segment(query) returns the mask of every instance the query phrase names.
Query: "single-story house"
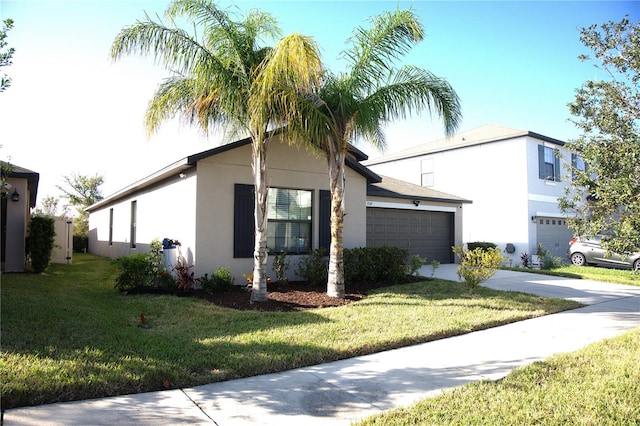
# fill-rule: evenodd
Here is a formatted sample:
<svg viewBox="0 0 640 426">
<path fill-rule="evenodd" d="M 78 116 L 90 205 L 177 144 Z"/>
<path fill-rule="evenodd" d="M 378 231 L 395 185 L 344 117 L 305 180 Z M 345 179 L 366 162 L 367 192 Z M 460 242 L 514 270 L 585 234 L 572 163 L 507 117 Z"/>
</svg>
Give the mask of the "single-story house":
<svg viewBox="0 0 640 426">
<path fill-rule="evenodd" d="M 113 258 L 137 252 L 146 252 L 154 239 L 162 240 L 166 238 L 179 241 L 178 250 L 198 277 L 222 267 L 229 268 L 238 285 L 244 275 L 252 272 L 254 235 L 254 201 L 251 162 L 251 140 L 247 138 L 186 157 L 123 189 L 89 207 L 89 249 L 92 253 Z M 330 200 L 328 172 L 325 158 L 283 142 L 279 134 L 274 134 L 270 143 L 267 165 L 269 191 L 268 246 L 272 252 L 288 251 L 291 261 L 289 279 L 295 279 L 295 265 L 300 256 L 318 248 L 328 248 L 330 241 Z M 451 238 L 447 244 L 461 242 L 462 231 L 456 228 L 462 221 L 462 205 L 465 200 L 415 186 L 402 187 L 394 186 L 361 164 L 368 156 L 353 147 L 346 173 L 344 247 L 349 248 L 399 241 L 391 238 L 392 227 L 386 228 L 387 236 L 375 226 L 369 226 L 370 220 L 379 220 L 377 214 L 368 215 L 368 211 L 414 211 L 426 219 L 428 211 L 447 214 L 439 223 L 429 217 L 431 227 L 423 227 L 430 239 L 442 222 Z M 369 239 L 367 228 L 378 229 L 378 237 Z M 444 260 L 451 250 L 450 246 L 440 250 Z M 271 256 L 267 268 L 271 270 Z"/>
<path fill-rule="evenodd" d="M 492 125 L 487 125 L 444 138 L 432 141 L 398 152 L 382 156 L 362 163 L 373 171 L 424 187 L 455 194 L 473 200 L 473 204 L 466 207 L 462 226 L 464 243 L 482 241 L 497 243 L 515 266 L 519 264 L 523 253 L 535 255 L 539 244 L 553 255 L 564 259 L 567 247 L 573 235 L 566 223 L 566 215 L 560 211 L 558 201 L 571 181 L 568 165 L 585 167 L 579 156 L 567 149 L 563 141 L 533 132 Z"/>
<path fill-rule="evenodd" d="M 23 272 L 26 259 L 25 249 L 30 215 L 30 209 L 35 207 L 39 180 L 39 174 L 31 170 L 2 162 L 2 180 L 3 184 L 1 202 L 1 244 L 0 251 L 2 272 Z"/>
</svg>

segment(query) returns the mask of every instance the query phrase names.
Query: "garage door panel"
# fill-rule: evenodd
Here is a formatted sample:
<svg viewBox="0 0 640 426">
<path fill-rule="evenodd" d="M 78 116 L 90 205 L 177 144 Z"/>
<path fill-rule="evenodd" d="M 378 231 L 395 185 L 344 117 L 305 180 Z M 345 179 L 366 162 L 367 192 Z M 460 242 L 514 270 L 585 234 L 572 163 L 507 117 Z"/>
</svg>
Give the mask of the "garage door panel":
<svg viewBox="0 0 640 426">
<path fill-rule="evenodd" d="M 454 244 L 453 235 L 453 213 L 441 212 L 433 212 L 421 210 L 401 210 L 377 208 L 367 208 L 367 246 L 392 246 L 406 248 L 410 255 L 418 254 L 429 262 L 435 259 L 443 263 L 453 263 L 453 254 L 450 247 Z"/>
</svg>

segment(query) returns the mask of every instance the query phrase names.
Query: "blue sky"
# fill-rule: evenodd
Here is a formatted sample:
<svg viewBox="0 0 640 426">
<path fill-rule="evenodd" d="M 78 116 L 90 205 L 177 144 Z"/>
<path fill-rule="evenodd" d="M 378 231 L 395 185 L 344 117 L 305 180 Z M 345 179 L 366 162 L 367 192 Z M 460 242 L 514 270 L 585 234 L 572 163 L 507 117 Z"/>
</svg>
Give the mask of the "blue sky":
<svg viewBox="0 0 640 426">
<path fill-rule="evenodd" d="M 158 83 L 170 74 L 150 60 L 131 56 L 114 64 L 109 57 L 109 46 L 120 29 L 143 17 L 144 11 L 152 15 L 161 14 L 168 1 L 34 0 L 0 0 L 0 19 L 12 18 L 16 23 L 6 39 L 16 50 L 12 65 L 1 70 L 13 79 L 12 87 L 0 95 L 0 158 L 39 172 L 41 176 L 39 199 L 47 195 L 60 196 L 55 186 L 63 183 L 62 176 L 73 173 L 105 175 L 103 192 L 107 195 L 183 157 L 218 145 L 222 141 L 219 135 L 206 136 L 175 121 L 168 123 L 154 136 L 147 138 L 143 125 L 144 111 Z M 284 34 L 296 31 L 314 37 L 321 47 L 325 65 L 338 72 L 344 64 L 337 58 L 353 29 L 366 23 L 367 18 L 382 11 L 411 6 L 421 18 L 426 30 L 426 40 L 414 49 L 404 62 L 425 68 L 448 80 L 461 98 L 463 118 L 460 130 L 468 130 L 487 123 L 532 131 L 563 140 L 578 137 L 577 129 L 569 121 L 568 103 L 572 101 L 575 91 L 585 80 L 602 78 L 603 74 L 590 63 L 579 62 L 577 56 L 588 51 L 580 44 L 578 28 L 611 20 L 618 21 L 628 13 L 633 20 L 640 20 L 640 1 L 537 1 L 533 2 L 511 1 L 257 1 L 241 0 L 231 4 L 243 10 L 257 7 L 274 15 L 279 21 Z M 387 152 L 394 152 L 444 136 L 441 120 L 424 115 L 387 126 Z M 365 144 L 359 147 L 373 158 L 380 154 Z"/>
</svg>

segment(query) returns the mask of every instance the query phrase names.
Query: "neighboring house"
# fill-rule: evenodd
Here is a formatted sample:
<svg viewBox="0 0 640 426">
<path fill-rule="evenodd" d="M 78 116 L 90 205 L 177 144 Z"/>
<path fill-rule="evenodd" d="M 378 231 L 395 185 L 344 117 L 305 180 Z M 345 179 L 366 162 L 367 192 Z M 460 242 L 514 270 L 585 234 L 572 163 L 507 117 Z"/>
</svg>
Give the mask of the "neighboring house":
<svg viewBox="0 0 640 426">
<path fill-rule="evenodd" d="M 239 285 L 245 274 L 251 273 L 253 268 L 254 216 L 253 177 L 251 167 L 251 140 L 244 139 L 187 157 L 162 169 L 150 176 L 127 187 L 89 207 L 89 248 L 92 253 L 113 258 L 138 252 L 146 252 L 153 239 L 176 239 L 181 243 L 179 250 L 188 264 L 194 266 L 195 276 L 210 274 L 220 267 L 228 268 Z M 328 171 L 325 158 L 286 144 L 277 134 L 270 142 L 268 158 L 269 212 L 268 247 L 272 253 L 286 250 L 292 261 L 288 277 L 295 280 L 295 265 L 300 256 L 320 247 L 328 248 L 330 243 L 330 200 Z M 381 178 L 359 163 L 368 157 L 354 147 L 347 163 L 344 230 L 344 248 L 363 247 L 367 245 L 367 189 L 369 184 L 380 185 Z M 417 199 L 432 202 L 439 209 L 451 205 L 448 212 L 458 217 L 462 200 L 455 198 L 443 201 L 432 201 L 421 187 L 416 194 L 383 193 L 378 196 L 371 207 L 400 210 L 416 208 L 411 200 Z M 267 269 L 272 276 L 271 255 Z M 454 223 L 461 223 L 461 219 L 452 219 Z"/>
<path fill-rule="evenodd" d="M 566 223 L 565 216 L 558 208 L 558 198 L 563 196 L 565 187 L 570 183 L 567 179 L 568 163 L 584 168 L 584 163 L 564 147 L 565 142 L 532 132 L 491 125 L 488 125 L 378 158 L 362 163 L 377 173 L 390 176 L 428 188 L 435 188 L 473 200 L 473 204 L 466 207 L 463 223 L 464 242 L 486 241 L 498 244 L 513 264 L 519 264 L 523 253 L 535 256 L 538 243 L 555 256 L 564 258 L 568 244 L 573 235 Z"/>
<path fill-rule="evenodd" d="M 39 180 L 39 173 L 17 166 L 2 162 L 3 178 L 3 184 L 1 202 L 1 244 L 0 251 L 2 271 L 9 272 L 23 272 L 26 260 L 25 253 L 27 232 L 30 215 L 30 209 L 35 207 Z M 7 166 L 9 171 L 5 176 L 4 171 Z"/>
</svg>

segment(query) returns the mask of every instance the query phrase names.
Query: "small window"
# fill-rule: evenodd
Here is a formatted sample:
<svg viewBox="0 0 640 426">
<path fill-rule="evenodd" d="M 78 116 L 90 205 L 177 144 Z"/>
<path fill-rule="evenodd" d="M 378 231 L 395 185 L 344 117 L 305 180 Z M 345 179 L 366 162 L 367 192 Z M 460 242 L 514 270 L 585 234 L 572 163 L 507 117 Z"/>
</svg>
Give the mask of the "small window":
<svg viewBox="0 0 640 426">
<path fill-rule="evenodd" d="M 556 225 L 556 220 L 552 220 L 552 225 Z"/>
<path fill-rule="evenodd" d="M 547 218 L 546 223 L 547 226 L 548 224 L 549 226 L 550 222 Z"/>
<path fill-rule="evenodd" d="M 312 191 L 294 189 L 270 188 L 268 198 L 268 210 L 267 247 L 271 253 L 280 253 L 284 251 L 294 254 L 308 253 L 311 247 L 312 215 Z"/>
<path fill-rule="evenodd" d="M 112 207 L 109 211 L 109 233 L 108 237 L 109 245 L 113 245 L 113 227 L 114 215 L 114 211 Z"/>
<path fill-rule="evenodd" d="M 581 155 L 573 153 L 572 156 L 572 180 L 576 180 L 578 173 L 585 172 L 586 172 L 587 168 L 586 162 L 585 162 L 583 157 Z"/>
<path fill-rule="evenodd" d="M 136 248 L 136 242 L 137 220 L 137 200 L 136 202 L 135 200 L 131 202 L 131 213 L 130 236 L 130 248 Z"/>
</svg>

